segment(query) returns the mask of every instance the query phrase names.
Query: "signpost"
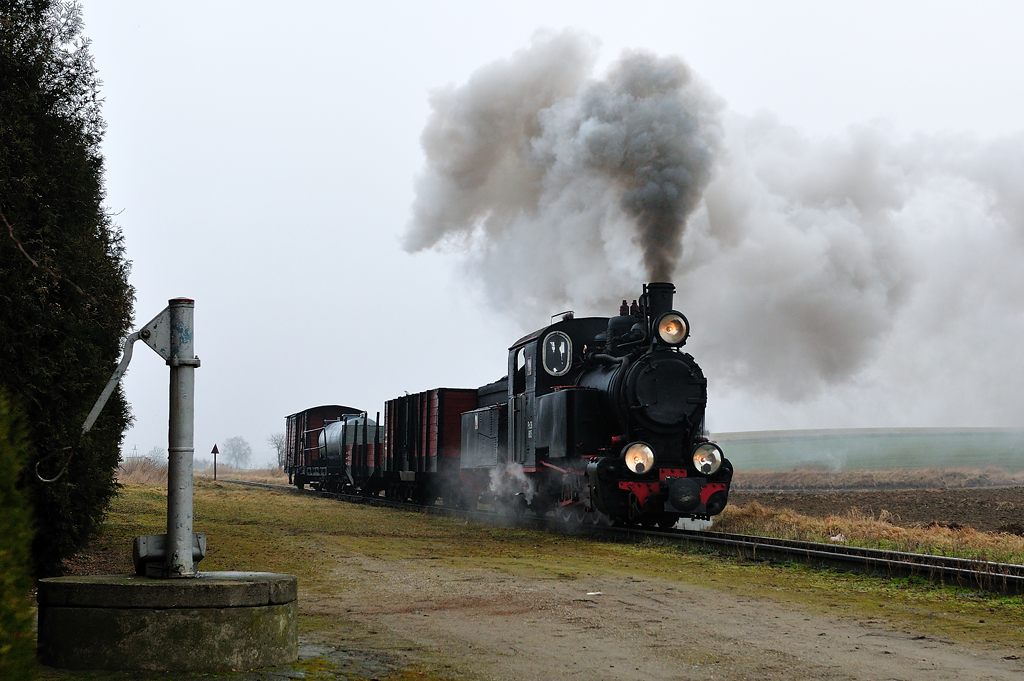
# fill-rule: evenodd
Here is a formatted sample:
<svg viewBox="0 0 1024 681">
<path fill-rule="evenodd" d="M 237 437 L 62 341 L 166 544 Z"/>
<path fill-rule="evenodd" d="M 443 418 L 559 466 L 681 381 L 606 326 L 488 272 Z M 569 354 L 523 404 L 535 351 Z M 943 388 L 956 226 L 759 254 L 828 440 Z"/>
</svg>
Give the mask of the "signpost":
<svg viewBox="0 0 1024 681">
<path fill-rule="evenodd" d="M 213 477 L 216 482 L 217 478 L 217 456 L 219 452 L 217 444 L 214 444 L 211 452 L 213 456 L 213 463 L 214 475 Z"/>
</svg>

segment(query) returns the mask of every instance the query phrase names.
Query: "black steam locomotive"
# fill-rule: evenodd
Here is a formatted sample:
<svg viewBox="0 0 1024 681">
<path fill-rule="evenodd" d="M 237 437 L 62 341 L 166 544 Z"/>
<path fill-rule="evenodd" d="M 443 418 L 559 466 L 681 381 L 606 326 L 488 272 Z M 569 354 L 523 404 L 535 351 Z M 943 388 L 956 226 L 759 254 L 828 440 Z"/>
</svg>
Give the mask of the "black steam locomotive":
<svg viewBox="0 0 1024 681">
<path fill-rule="evenodd" d="M 650 283 L 630 306 L 624 300 L 618 315 L 610 318 L 574 318 L 570 315 L 515 342 L 509 350 L 507 377 L 477 389 L 440 388 L 387 401 L 383 427 L 361 410 L 338 406 L 316 407 L 287 417 L 287 469 L 291 483 L 330 489 L 347 489 L 428 503 L 437 501 L 462 506 L 487 503 L 582 521 L 608 519 L 614 522 L 671 525 L 681 517 L 706 518 L 720 513 L 726 505 L 733 470 L 719 446 L 703 435 L 708 382 L 691 355 L 680 351 L 690 333 L 687 317 L 671 308 L 675 287 L 669 283 Z"/>
</svg>

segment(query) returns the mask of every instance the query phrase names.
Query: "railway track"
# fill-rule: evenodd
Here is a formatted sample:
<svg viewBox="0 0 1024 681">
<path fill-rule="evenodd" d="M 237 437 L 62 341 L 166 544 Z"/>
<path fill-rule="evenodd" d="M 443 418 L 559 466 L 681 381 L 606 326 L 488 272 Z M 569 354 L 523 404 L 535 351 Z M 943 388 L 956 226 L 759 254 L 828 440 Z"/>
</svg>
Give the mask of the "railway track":
<svg viewBox="0 0 1024 681">
<path fill-rule="evenodd" d="M 663 537 L 670 540 L 708 547 L 718 551 L 750 559 L 802 563 L 888 577 L 921 578 L 935 583 L 956 586 L 1009 595 L 1024 594 L 1024 566 L 936 555 L 889 551 L 851 546 L 712 532 L 697 532 L 685 530 L 655 531 L 626 527 L 610 529 L 639 538 Z"/>
<path fill-rule="evenodd" d="M 850 546 L 753 536 L 677 529 L 651 529 L 639 527 L 568 525 L 549 519 L 525 515 L 517 518 L 517 524 L 567 534 L 617 541 L 658 541 L 667 544 L 698 546 L 722 554 L 753 560 L 800 563 L 892 578 L 916 578 L 944 585 L 950 585 L 1006 595 L 1024 594 L 1024 565 L 1006 564 L 944 556 L 891 551 Z M 372 496 L 310 490 L 302 491 L 288 485 L 232 480 L 220 480 L 228 483 L 300 494 L 308 494 L 360 504 L 408 510 L 493 523 L 501 516 L 493 512 L 423 505 Z"/>
</svg>

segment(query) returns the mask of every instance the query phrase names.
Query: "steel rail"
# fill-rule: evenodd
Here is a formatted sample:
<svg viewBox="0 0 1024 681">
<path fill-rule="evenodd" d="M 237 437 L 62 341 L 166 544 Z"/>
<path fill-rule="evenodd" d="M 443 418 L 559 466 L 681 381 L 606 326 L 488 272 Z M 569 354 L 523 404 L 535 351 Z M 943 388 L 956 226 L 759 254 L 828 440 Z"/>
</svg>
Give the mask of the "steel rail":
<svg viewBox="0 0 1024 681">
<path fill-rule="evenodd" d="M 517 525 L 595 539 L 640 541 L 657 540 L 666 544 L 698 545 L 724 555 L 775 562 L 794 562 L 892 578 L 920 578 L 935 583 L 1007 595 L 1024 595 L 1024 565 L 992 562 L 980 560 L 765 537 L 677 529 L 655 530 L 632 526 L 578 526 L 526 514 L 517 518 Z M 477 520 L 493 524 L 496 519 L 507 517 L 493 512 L 425 505 L 374 496 L 312 490 L 304 491 L 289 485 L 233 480 L 221 480 L 231 483 L 340 500 L 352 503 L 420 512 L 443 516 Z"/>
<path fill-rule="evenodd" d="M 607 531 L 639 539 L 661 538 L 670 542 L 702 545 L 723 554 L 736 555 L 747 559 L 802 563 L 888 577 L 922 578 L 935 583 L 1009 595 L 1024 594 L 1024 566 L 927 554 L 920 554 L 753 536 L 724 534 L 711 532 L 645 530 L 631 527 L 613 527 Z"/>
<path fill-rule="evenodd" d="M 670 534 L 696 538 L 709 535 L 725 540 L 749 541 L 754 539 L 761 544 L 786 547 L 795 551 L 816 550 L 827 546 L 833 552 L 856 557 L 915 563 L 925 563 L 930 566 L 938 566 L 970 570 L 985 570 L 1000 574 L 1024 576 L 1024 565 L 994 562 L 990 561 L 932 554 L 923 554 L 845 545 L 759 536 L 712 532 L 702 532 L 678 529 L 668 530 Z"/>
</svg>

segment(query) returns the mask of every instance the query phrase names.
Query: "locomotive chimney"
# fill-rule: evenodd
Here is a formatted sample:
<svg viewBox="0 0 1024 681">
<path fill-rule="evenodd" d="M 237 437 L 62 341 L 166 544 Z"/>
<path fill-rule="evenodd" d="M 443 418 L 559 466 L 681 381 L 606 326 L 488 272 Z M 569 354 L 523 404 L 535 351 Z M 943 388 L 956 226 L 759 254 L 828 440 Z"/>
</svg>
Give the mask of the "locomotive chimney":
<svg viewBox="0 0 1024 681">
<path fill-rule="evenodd" d="M 619 309 L 619 316 L 624 316 L 629 314 L 629 308 L 625 299 L 623 299 Z"/>
<path fill-rule="evenodd" d="M 662 314 L 672 310 L 673 301 L 673 297 L 676 290 L 674 284 L 666 282 L 656 282 L 645 285 L 646 303 L 647 313 L 652 320 L 656 319 Z"/>
</svg>

